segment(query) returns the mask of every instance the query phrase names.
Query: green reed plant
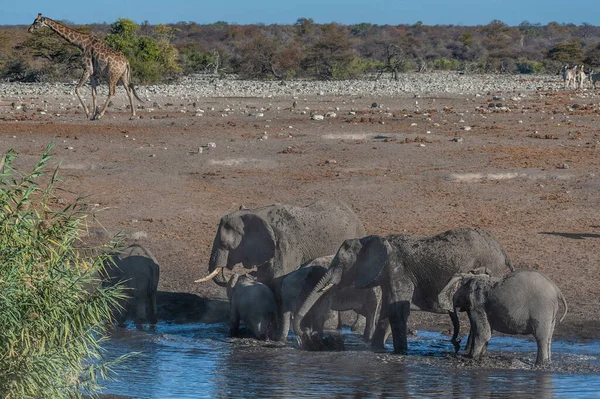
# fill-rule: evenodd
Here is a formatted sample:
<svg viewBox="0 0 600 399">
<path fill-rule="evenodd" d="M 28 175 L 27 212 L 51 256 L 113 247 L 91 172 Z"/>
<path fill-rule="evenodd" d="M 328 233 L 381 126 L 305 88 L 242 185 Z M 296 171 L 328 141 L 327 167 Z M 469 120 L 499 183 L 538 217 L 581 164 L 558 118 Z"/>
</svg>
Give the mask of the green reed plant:
<svg viewBox="0 0 600 399">
<path fill-rule="evenodd" d="M 81 197 L 67 204 L 61 204 L 56 195 L 59 190 L 58 167 L 52 169 L 49 165 L 52 143 L 45 150 L 39 162 L 26 174 L 15 168 L 16 153 L 12 150 L 0 159 L 0 398 L 71 398 L 99 392 L 101 380 L 110 375 L 114 364 L 102 358 L 101 342 L 105 340 L 111 317 L 111 310 L 124 295 L 122 287 L 101 287 L 99 276 L 110 248 L 98 248 L 93 251 L 81 251 L 79 238 L 91 215 Z M 116 243 L 112 242 L 105 247 L 113 247 Z M 97 254 L 85 256 L 85 252 Z"/>
</svg>

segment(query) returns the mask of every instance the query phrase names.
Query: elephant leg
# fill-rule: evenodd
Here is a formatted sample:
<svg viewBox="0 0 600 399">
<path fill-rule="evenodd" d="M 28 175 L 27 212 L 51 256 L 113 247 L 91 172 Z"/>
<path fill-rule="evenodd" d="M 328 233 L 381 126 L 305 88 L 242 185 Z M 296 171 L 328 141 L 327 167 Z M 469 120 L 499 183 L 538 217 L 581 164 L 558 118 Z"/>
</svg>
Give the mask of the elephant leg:
<svg viewBox="0 0 600 399">
<path fill-rule="evenodd" d="M 136 297 L 134 298 L 135 302 L 135 323 L 137 328 L 140 328 L 144 323 L 147 319 L 147 312 L 146 314 L 147 307 L 146 309 L 147 303 L 146 298 L 142 297 Z"/>
<path fill-rule="evenodd" d="M 230 336 L 235 337 L 239 336 L 239 331 L 240 317 L 238 312 L 237 309 L 236 309 L 232 307 L 230 313 Z"/>
<path fill-rule="evenodd" d="M 156 300 L 157 295 L 156 291 L 153 290 L 150 294 L 148 300 L 147 314 L 148 322 L 151 324 L 157 324 L 158 316 Z"/>
<path fill-rule="evenodd" d="M 553 333 L 555 325 L 555 320 L 547 323 L 539 323 L 533 333 L 536 340 L 537 345 L 537 349 L 536 366 L 543 365 L 551 362 L 551 345 Z"/>
<path fill-rule="evenodd" d="M 390 325 L 389 321 L 386 317 L 385 319 L 380 319 L 377 323 L 375 327 L 371 342 L 371 349 L 375 351 L 381 351 L 385 350 L 385 344 L 386 340 L 389 335 L 390 331 Z"/>
<path fill-rule="evenodd" d="M 408 332 L 408 328 L 407 323 L 410 312 L 410 301 L 401 300 L 390 304 L 389 307 L 389 316 L 393 339 L 394 353 L 399 354 L 406 354 L 408 349 L 408 344 L 407 340 Z"/>
<path fill-rule="evenodd" d="M 461 341 L 458 337 L 460 332 L 460 324 L 457 312 L 453 311 L 449 313 L 453 326 L 453 335 L 451 341 L 454 346 L 455 352 L 456 353 L 458 353 L 460 349 L 460 345 Z"/>
</svg>

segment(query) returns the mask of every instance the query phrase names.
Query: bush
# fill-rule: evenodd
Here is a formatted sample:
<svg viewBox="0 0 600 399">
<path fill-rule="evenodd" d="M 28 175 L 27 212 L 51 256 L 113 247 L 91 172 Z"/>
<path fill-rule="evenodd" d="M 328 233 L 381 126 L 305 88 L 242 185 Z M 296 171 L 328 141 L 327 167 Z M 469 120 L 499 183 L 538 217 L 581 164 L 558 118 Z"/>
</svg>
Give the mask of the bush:
<svg viewBox="0 0 600 399">
<path fill-rule="evenodd" d="M 538 74 L 544 72 L 544 67 L 543 63 L 535 61 L 519 61 L 516 65 L 516 69 L 518 73 L 523 74 Z"/>
<path fill-rule="evenodd" d="M 138 83 L 154 83 L 165 80 L 182 71 L 178 61 L 178 52 L 170 43 L 173 34 L 172 29 L 163 25 L 156 26 L 154 30 L 154 37 L 138 35 L 139 26 L 134 22 L 128 19 L 120 19 L 112 24 L 110 33 L 106 36 L 105 41 L 108 45 L 124 53 L 130 62 L 132 70 L 133 80 Z"/>
<path fill-rule="evenodd" d="M 459 70 L 461 66 L 461 62 L 459 60 L 455 59 L 439 58 L 434 61 L 433 65 L 435 69 L 440 70 Z"/>
<path fill-rule="evenodd" d="M 100 286 L 98 276 L 107 255 L 84 257 L 76 246 L 88 215 L 80 197 L 67 205 L 59 206 L 56 196 L 57 169 L 50 175 L 47 170 L 52 145 L 48 145 L 40 160 L 30 173 L 21 173 L 12 167 L 16 156 L 12 149 L 0 162 L 0 398 L 71 398 L 97 392 L 99 379 L 110 373 L 112 364 L 101 363 L 101 341 L 105 339 L 111 310 L 123 296 L 123 288 L 119 286 L 105 288 Z"/>
</svg>

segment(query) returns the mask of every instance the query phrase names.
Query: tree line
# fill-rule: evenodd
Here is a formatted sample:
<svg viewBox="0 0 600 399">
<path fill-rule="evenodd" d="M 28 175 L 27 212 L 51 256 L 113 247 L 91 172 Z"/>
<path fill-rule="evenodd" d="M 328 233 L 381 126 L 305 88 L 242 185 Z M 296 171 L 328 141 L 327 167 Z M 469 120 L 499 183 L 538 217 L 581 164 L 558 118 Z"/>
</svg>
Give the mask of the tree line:
<svg viewBox="0 0 600 399">
<path fill-rule="evenodd" d="M 584 23 L 580 25 L 551 22 L 545 25 L 525 21 L 517 26 L 509 26 L 498 20 L 479 26 L 440 25 L 428 26 L 420 22 L 410 25 L 379 25 L 368 23 L 345 25 L 336 23 L 316 24 L 312 18 L 301 18 L 291 25 L 237 25 L 221 21 L 210 24 L 183 22 L 165 25 L 138 24 L 129 19 L 120 19 L 114 23 L 79 26 L 64 22 L 71 27 L 103 37 L 108 44 L 124 52 L 131 61 L 134 79 L 138 83 L 151 83 L 168 81 L 183 74 L 204 73 L 219 75 L 234 74 L 242 78 L 280 80 L 298 78 L 325 80 L 359 78 L 363 76 L 397 78 L 399 73 L 411 71 L 454 70 L 469 73 L 558 73 L 563 64 L 584 64 L 590 68 L 600 67 L 600 27 Z M 0 31 L 0 79 L 12 81 L 60 81 L 77 79 L 81 73 L 80 52 L 49 30 L 29 35 L 23 26 L 1 26 Z"/>
</svg>

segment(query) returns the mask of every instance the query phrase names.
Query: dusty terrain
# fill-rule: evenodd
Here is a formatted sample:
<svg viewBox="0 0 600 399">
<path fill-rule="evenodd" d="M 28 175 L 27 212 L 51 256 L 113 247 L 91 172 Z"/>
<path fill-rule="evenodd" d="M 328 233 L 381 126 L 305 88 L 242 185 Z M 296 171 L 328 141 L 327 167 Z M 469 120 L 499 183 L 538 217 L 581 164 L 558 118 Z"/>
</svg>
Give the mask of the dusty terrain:
<svg viewBox="0 0 600 399">
<path fill-rule="evenodd" d="M 100 240 L 119 232 L 151 249 L 161 264 L 160 291 L 189 293 L 212 298 L 225 298 L 225 291 L 214 284 L 194 284 L 193 280 L 205 275 L 211 246 L 220 217 L 240 206 L 255 207 L 275 202 L 306 204 L 321 198 L 339 198 L 350 203 L 370 234 L 406 233 L 429 236 L 451 228 L 474 226 L 489 230 L 504 244 L 516 267 L 531 267 L 543 271 L 557 283 L 569 302 L 569 314 L 555 335 L 575 339 L 600 338 L 598 311 L 600 288 L 600 175 L 600 97 L 590 89 L 585 91 L 545 89 L 520 92 L 483 91 L 479 95 L 460 93 L 384 96 L 303 95 L 294 100 L 291 96 L 261 97 L 208 97 L 193 100 L 153 95 L 139 112 L 141 119 L 130 120 L 122 88 L 101 121 L 88 121 L 73 100 L 74 94 L 0 97 L 0 153 L 12 148 L 18 152 L 20 166 L 33 165 L 49 142 L 54 141 L 54 162 L 61 165 L 65 200 L 84 193 L 101 223 L 91 225 L 88 240 Z M 410 318 L 411 328 L 449 329 L 448 317 L 415 313 Z M 329 111 L 337 114 L 312 121 L 311 113 L 324 115 Z"/>
</svg>

